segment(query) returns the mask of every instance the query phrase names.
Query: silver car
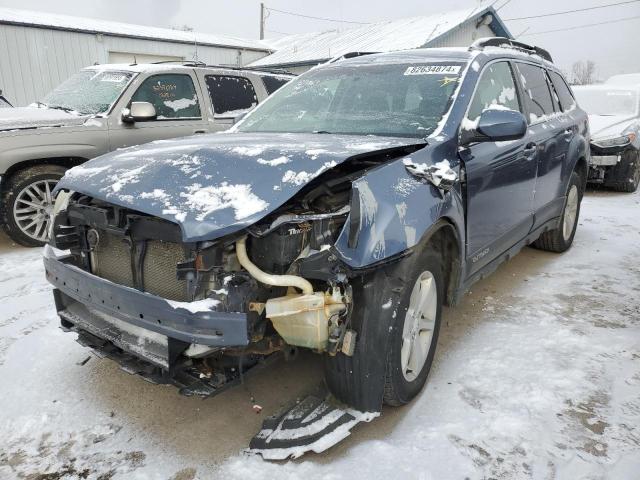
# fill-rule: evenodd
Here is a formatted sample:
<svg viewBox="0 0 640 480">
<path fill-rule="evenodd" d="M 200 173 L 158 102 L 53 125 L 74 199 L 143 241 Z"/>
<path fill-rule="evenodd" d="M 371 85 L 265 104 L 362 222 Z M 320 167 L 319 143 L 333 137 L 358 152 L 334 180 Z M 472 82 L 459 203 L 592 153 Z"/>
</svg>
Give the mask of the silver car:
<svg viewBox="0 0 640 480">
<path fill-rule="evenodd" d="M 627 192 L 635 192 L 640 184 L 640 85 L 607 84 L 572 87 L 580 106 L 588 113 L 591 132 L 591 157 L 589 173 L 589 183 L 598 183 L 618 191 Z"/>
<path fill-rule="evenodd" d="M 45 242 L 53 204 L 51 191 L 67 169 L 110 151 L 156 140 L 227 130 L 242 115 L 292 78 L 288 75 L 221 67 L 210 67 L 198 64 L 101 65 L 85 68 L 68 79 L 38 102 L 23 108 L 0 108 L 0 220 L 5 230 L 14 241 L 25 246 L 39 246 Z"/>
</svg>

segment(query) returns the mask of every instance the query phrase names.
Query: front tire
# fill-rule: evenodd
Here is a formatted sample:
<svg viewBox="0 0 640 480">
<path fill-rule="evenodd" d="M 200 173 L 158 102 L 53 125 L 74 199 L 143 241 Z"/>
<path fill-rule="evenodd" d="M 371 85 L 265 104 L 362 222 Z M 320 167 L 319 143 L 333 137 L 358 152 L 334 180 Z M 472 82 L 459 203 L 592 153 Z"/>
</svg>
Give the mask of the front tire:
<svg viewBox="0 0 640 480">
<path fill-rule="evenodd" d="M 543 250 L 558 253 L 564 252 L 570 248 L 573 242 L 577 228 L 579 218 L 582 195 L 582 182 L 578 173 L 574 171 L 571 176 L 567 192 L 563 213 L 557 228 L 543 233 L 531 246 Z"/>
<path fill-rule="evenodd" d="M 339 400 L 360 411 L 379 411 L 383 402 L 393 406 L 407 403 L 419 393 L 426 381 L 435 353 L 441 317 L 444 287 L 441 258 L 430 250 L 423 250 L 403 259 L 394 265 L 381 268 L 353 286 L 354 309 L 351 320 L 351 328 L 358 333 L 355 352 L 351 358 L 339 352 L 335 357 L 327 356 L 325 360 L 325 380 L 330 391 Z M 416 308 L 420 298 L 424 299 L 423 308 Z M 419 355 L 410 355 L 417 352 L 412 347 L 423 349 Z"/>
<path fill-rule="evenodd" d="M 54 201 L 52 193 L 53 189 L 65 172 L 66 168 L 56 165 L 38 165 L 18 172 L 9 177 L 7 184 L 3 186 L 2 199 L 2 224 L 5 231 L 12 240 L 21 245 L 29 247 L 43 246 L 46 241 L 49 223 Z"/>
<path fill-rule="evenodd" d="M 622 158 L 619 164 L 611 168 L 607 173 L 605 179 L 605 186 L 609 187 L 616 191 L 621 192 L 631 193 L 635 192 L 640 184 L 640 152 L 636 150 L 628 150 L 623 153 Z"/>
</svg>

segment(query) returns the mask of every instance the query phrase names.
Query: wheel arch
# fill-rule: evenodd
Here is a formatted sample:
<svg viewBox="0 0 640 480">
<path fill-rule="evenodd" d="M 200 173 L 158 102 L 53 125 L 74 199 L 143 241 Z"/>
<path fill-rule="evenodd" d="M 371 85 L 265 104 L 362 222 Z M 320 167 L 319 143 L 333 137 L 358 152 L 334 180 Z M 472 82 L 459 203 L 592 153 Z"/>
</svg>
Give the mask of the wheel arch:
<svg viewBox="0 0 640 480">
<path fill-rule="evenodd" d="M 581 179 L 581 191 L 583 192 L 586 190 L 588 178 L 588 163 L 586 157 L 583 155 L 578 157 L 578 159 L 573 170 L 577 172 Z"/>
<path fill-rule="evenodd" d="M 53 157 L 39 158 L 17 162 L 9 167 L 2 175 L 3 180 L 0 185 L 0 191 L 4 190 L 4 187 L 7 183 L 7 179 L 19 172 L 35 166 L 44 165 L 55 165 L 67 168 L 72 168 L 89 160 L 87 158 L 74 156 L 68 157 Z"/>
<path fill-rule="evenodd" d="M 449 306 L 456 304 L 456 295 L 462 278 L 463 266 L 462 260 L 463 256 L 462 243 L 453 221 L 449 218 L 443 217 L 434 224 L 425 234 L 419 243 L 420 248 L 426 249 L 430 248 L 439 253 L 442 259 L 443 272 L 445 283 L 445 294 L 444 303 Z"/>
</svg>

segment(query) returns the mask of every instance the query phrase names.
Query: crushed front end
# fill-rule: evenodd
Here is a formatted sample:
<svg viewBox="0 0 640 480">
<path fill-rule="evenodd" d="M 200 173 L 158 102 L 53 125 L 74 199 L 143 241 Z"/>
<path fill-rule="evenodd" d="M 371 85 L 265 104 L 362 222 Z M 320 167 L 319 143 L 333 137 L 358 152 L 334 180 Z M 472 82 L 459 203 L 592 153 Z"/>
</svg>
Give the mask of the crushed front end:
<svg viewBox="0 0 640 480">
<path fill-rule="evenodd" d="M 305 202 L 272 215 L 240 232 L 210 241 L 184 242 L 178 224 L 77 193 L 60 192 L 50 243 L 46 248 L 44 262 L 48 281 L 53 284 L 56 307 L 63 329 L 77 332 L 79 342 L 116 361 L 128 372 L 138 374 L 151 382 L 176 384 L 185 395 L 213 395 L 238 382 L 246 370 L 264 363 L 271 354 L 281 351 L 288 355 L 300 346 L 334 355 L 339 349 L 350 354 L 356 337 L 346 328 L 351 301 L 345 270 L 330 249 L 348 218 L 349 187 L 320 199 L 306 198 Z"/>
</svg>

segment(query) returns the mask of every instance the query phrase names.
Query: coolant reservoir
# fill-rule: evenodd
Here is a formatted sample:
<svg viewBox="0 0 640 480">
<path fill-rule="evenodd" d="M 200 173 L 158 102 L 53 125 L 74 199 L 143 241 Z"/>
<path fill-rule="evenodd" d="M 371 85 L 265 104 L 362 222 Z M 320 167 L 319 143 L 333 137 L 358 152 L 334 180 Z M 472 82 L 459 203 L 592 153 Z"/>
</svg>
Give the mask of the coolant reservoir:
<svg viewBox="0 0 640 480">
<path fill-rule="evenodd" d="M 328 324 L 329 320 L 325 311 L 325 295 L 319 291 L 313 294 L 300 295 L 298 294 L 270 299 L 266 302 L 266 317 L 271 320 L 276 330 L 288 344 L 320 350 L 324 350 L 327 345 L 329 328 Z"/>
</svg>

